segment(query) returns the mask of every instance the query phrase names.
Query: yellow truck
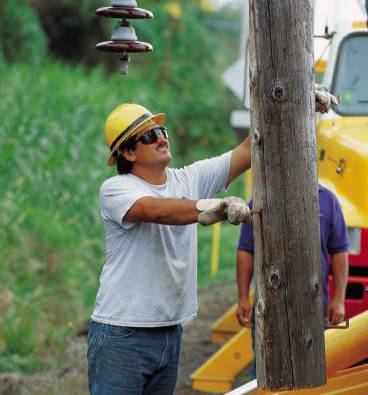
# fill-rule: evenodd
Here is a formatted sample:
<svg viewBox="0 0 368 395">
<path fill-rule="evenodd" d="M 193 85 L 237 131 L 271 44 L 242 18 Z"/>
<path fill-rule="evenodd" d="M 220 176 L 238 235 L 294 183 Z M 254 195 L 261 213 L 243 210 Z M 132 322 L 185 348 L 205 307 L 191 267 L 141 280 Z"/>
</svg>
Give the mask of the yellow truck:
<svg viewBox="0 0 368 395">
<path fill-rule="evenodd" d="M 322 82 L 322 87 L 341 97 L 341 103 L 329 113 L 318 118 L 317 123 L 317 146 L 319 182 L 334 192 L 342 205 L 345 219 L 349 229 L 350 246 L 349 265 L 349 278 L 346 299 L 346 310 L 349 318 L 368 309 L 368 31 L 366 21 L 354 21 L 349 25 L 342 26 L 336 32 L 328 33 L 330 49 Z M 333 293 L 333 285 L 331 280 L 330 292 Z"/>
</svg>

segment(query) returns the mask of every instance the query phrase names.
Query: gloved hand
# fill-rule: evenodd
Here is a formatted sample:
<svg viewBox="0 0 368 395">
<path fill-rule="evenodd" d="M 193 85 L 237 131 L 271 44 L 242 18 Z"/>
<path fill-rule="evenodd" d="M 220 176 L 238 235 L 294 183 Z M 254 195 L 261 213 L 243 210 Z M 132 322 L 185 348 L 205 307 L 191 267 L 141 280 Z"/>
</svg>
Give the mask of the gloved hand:
<svg viewBox="0 0 368 395">
<path fill-rule="evenodd" d="M 226 219 L 232 224 L 238 225 L 240 222 L 252 223 L 252 218 L 250 210 L 245 201 L 237 197 L 227 197 L 223 199 L 214 198 L 212 199 L 202 199 L 197 201 L 196 208 L 201 212 L 198 216 L 198 222 L 204 225 L 209 225 Z"/>
<path fill-rule="evenodd" d="M 339 103 L 338 98 L 326 91 L 322 91 L 316 90 L 315 91 L 316 111 L 321 113 L 323 114 L 329 112 L 333 104 L 334 105 L 338 105 Z"/>
<path fill-rule="evenodd" d="M 250 210 L 248 206 L 244 200 L 240 198 L 236 197 L 226 197 L 224 199 L 226 206 L 225 211 L 227 215 L 227 219 L 230 224 L 238 225 L 242 222 L 248 223 L 252 223 L 252 215 Z"/>
</svg>

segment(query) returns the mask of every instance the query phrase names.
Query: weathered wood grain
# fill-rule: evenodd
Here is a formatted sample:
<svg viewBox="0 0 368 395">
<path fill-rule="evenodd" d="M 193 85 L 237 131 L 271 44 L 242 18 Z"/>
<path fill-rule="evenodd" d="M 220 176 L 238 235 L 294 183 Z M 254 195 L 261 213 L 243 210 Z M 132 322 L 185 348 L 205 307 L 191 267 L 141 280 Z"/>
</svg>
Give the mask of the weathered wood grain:
<svg viewBox="0 0 368 395">
<path fill-rule="evenodd" d="M 260 387 L 274 390 L 317 386 L 326 383 L 320 254 L 319 215 L 315 143 L 313 45 L 313 15 L 312 2 L 308 0 L 250 0 L 250 27 L 251 31 L 250 82 L 251 86 L 252 156 L 255 242 L 255 275 L 257 287 L 256 320 L 256 354 L 258 383 Z"/>
</svg>

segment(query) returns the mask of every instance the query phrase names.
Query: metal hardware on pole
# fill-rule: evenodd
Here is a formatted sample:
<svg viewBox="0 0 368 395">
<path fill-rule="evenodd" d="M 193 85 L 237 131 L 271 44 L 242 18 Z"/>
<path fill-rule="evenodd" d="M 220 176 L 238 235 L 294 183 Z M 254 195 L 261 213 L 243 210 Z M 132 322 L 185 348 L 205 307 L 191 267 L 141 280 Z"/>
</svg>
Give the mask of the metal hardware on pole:
<svg viewBox="0 0 368 395">
<path fill-rule="evenodd" d="M 121 18 L 121 22 L 117 26 L 113 33 L 110 41 L 101 42 L 96 45 L 96 50 L 104 52 L 116 53 L 120 54 L 120 61 L 121 65 L 120 70 L 121 74 L 126 75 L 128 72 L 128 65 L 130 61 L 129 53 L 148 52 L 152 51 L 153 49 L 152 45 L 148 43 L 139 41 L 132 25 L 128 20 L 133 19 L 149 19 L 153 18 L 153 14 L 149 11 L 144 9 L 138 8 L 135 0 L 111 0 L 111 7 L 103 7 L 96 10 L 96 15 L 99 16 L 109 18 Z"/>
</svg>

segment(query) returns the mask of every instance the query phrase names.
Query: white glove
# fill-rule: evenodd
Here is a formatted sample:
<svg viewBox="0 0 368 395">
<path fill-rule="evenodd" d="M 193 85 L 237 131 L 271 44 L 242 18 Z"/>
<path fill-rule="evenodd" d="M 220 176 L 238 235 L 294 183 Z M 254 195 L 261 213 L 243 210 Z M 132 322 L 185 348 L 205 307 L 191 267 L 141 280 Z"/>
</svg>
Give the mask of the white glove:
<svg viewBox="0 0 368 395">
<path fill-rule="evenodd" d="M 227 217 L 225 213 L 225 203 L 223 199 L 215 198 L 211 199 L 202 199 L 197 201 L 196 206 L 197 210 L 202 211 L 198 216 L 198 222 L 205 226 L 221 221 L 225 220 Z"/>
<path fill-rule="evenodd" d="M 334 105 L 338 105 L 339 103 L 338 98 L 326 91 L 322 91 L 316 90 L 315 91 L 316 111 L 321 113 L 323 114 L 329 112 L 333 104 Z"/>
<path fill-rule="evenodd" d="M 226 213 L 228 222 L 235 225 L 239 225 L 242 222 L 248 223 L 252 223 L 252 216 L 249 207 L 243 199 L 236 197 L 225 197 L 224 200 L 226 205 L 225 212 Z"/>
<path fill-rule="evenodd" d="M 232 224 L 238 225 L 241 222 L 251 223 L 252 221 L 250 210 L 245 201 L 237 197 L 228 197 L 223 199 L 213 198 L 215 199 L 202 199 L 197 201 L 196 208 L 201 212 L 198 216 L 198 222 L 206 226 L 227 219 Z"/>
</svg>

